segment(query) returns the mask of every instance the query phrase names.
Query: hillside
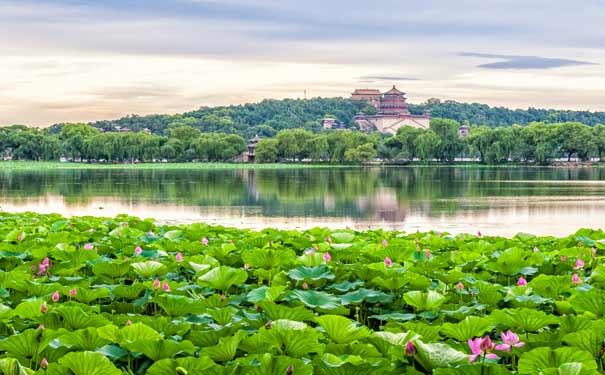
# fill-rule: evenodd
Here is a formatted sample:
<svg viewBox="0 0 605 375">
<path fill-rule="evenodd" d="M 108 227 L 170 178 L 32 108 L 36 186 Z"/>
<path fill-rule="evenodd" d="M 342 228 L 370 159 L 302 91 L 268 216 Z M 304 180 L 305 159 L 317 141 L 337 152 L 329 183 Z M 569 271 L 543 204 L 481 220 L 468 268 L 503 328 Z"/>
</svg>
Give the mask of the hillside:
<svg viewBox="0 0 605 375">
<path fill-rule="evenodd" d="M 175 115 L 153 115 L 143 116 L 133 115 L 114 120 L 92 122 L 93 127 L 109 129 L 119 126 L 138 131 L 148 128 L 155 134 L 165 134 L 165 130 L 171 125 L 190 125 L 199 129 L 203 132 L 237 133 L 248 139 L 256 134 L 262 137 L 271 137 L 281 130 L 293 128 L 303 128 L 315 132 L 320 129 L 320 119 L 329 114 L 350 125 L 355 114 L 361 110 L 371 112 L 373 108 L 363 103 L 341 98 L 314 98 L 309 100 L 297 99 L 274 100 L 270 99 L 250 104 L 215 107 L 203 107 L 197 110 Z M 579 122 L 589 125 L 605 123 L 605 112 L 576 111 L 532 108 L 525 110 L 518 109 L 514 110 L 502 107 L 491 107 L 485 104 L 471 103 L 461 103 L 453 101 L 441 101 L 437 99 L 431 99 L 419 105 L 410 105 L 411 113 L 420 114 L 427 110 L 432 112 L 433 117 L 452 119 L 461 123 L 468 122 L 474 125 L 487 125 L 491 127 L 508 126 L 514 124 L 525 125 L 532 122 Z"/>
</svg>

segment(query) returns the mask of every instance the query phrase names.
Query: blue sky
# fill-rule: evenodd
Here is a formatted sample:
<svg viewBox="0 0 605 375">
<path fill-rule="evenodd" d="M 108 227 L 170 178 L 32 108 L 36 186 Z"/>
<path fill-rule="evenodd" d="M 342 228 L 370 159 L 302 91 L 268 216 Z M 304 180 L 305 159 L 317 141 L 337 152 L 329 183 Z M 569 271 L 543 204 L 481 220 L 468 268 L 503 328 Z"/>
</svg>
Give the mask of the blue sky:
<svg viewBox="0 0 605 375">
<path fill-rule="evenodd" d="M 583 1 L 581 5 L 557 0 L 519 1 L 515 0 L 473 1 L 427 0 L 423 1 L 291 0 L 156 0 L 136 1 L 0 0 L 0 124 L 20 123 L 46 125 L 57 122 L 113 118 L 132 113 L 176 113 L 208 105 L 235 104 L 267 98 L 302 97 L 306 89 L 307 96 L 346 96 L 356 87 L 388 88 L 394 83 L 407 92 L 411 103 L 435 97 L 519 108 L 536 107 L 605 110 L 605 28 L 601 26 L 605 12 L 600 1 Z"/>
</svg>

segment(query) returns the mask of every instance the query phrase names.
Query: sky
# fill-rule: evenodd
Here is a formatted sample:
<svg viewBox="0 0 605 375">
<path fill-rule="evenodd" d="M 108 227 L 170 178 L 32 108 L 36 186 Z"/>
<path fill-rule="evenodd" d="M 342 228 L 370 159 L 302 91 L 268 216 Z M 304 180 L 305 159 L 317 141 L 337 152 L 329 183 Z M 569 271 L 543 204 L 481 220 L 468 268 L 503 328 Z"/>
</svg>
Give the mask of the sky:
<svg viewBox="0 0 605 375">
<path fill-rule="evenodd" d="M 117 118 L 128 114 L 177 113 L 208 106 L 255 102 L 267 98 L 287 98 L 348 96 L 356 88 L 388 89 L 394 84 L 407 93 L 410 103 L 419 103 L 431 97 L 515 108 L 531 107 L 605 111 L 605 10 L 602 0 L 585 0 L 580 3 L 558 0 L 407 0 L 304 0 L 0 0 L 0 125 L 21 124 L 44 126 L 60 122 L 82 122 Z"/>
</svg>

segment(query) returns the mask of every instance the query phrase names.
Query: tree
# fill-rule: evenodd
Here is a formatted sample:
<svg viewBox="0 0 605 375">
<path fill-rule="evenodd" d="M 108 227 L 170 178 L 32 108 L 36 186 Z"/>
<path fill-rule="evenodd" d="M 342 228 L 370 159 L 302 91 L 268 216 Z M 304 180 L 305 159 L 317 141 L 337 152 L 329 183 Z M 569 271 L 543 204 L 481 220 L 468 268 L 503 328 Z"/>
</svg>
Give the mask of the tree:
<svg viewBox="0 0 605 375">
<path fill-rule="evenodd" d="M 353 162 L 360 163 L 371 161 L 376 155 L 376 151 L 375 147 L 373 143 L 365 143 L 354 148 L 350 149 L 345 152 L 345 160 L 349 162 Z"/>
<path fill-rule="evenodd" d="M 432 130 L 428 130 L 416 138 L 414 142 L 414 148 L 416 153 L 421 159 L 426 161 L 431 160 L 437 157 L 438 151 L 441 145 L 441 140 L 439 136 Z"/>
<path fill-rule="evenodd" d="M 86 150 L 86 141 L 90 138 L 99 134 L 98 128 L 97 129 L 85 124 L 64 124 L 58 137 L 63 141 L 63 147 L 67 155 L 71 156 L 73 160 L 81 158 Z"/>
<path fill-rule="evenodd" d="M 592 128 L 593 137 L 593 140 L 596 151 L 599 158 L 599 161 L 602 161 L 602 157 L 604 152 L 605 152 L 605 126 L 601 124 L 597 125 Z"/>
<path fill-rule="evenodd" d="M 263 139 L 257 143 L 255 153 L 256 157 L 256 161 L 260 163 L 273 163 L 278 161 L 278 139 Z"/>
<path fill-rule="evenodd" d="M 430 123 L 430 129 L 441 139 L 435 151 L 436 156 L 439 160 L 452 162 L 460 154 L 463 148 L 463 144 L 459 136 L 459 130 L 460 126 L 459 123 L 453 120 L 437 118 L 433 118 Z"/>
<path fill-rule="evenodd" d="M 566 154 L 568 161 L 571 160 L 572 155 L 576 154 L 580 159 L 584 160 L 588 159 L 590 151 L 595 144 L 593 141 L 593 133 L 589 127 L 580 123 L 562 123 L 554 125 L 554 131 L 557 143 L 561 151 Z"/>
</svg>

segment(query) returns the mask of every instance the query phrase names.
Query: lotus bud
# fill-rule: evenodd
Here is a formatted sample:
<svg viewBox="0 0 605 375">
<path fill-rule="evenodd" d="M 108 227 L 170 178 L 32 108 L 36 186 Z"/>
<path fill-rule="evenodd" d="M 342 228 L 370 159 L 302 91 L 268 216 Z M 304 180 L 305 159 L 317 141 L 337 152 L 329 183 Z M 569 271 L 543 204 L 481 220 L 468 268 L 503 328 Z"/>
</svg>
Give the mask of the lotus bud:
<svg viewBox="0 0 605 375">
<path fill-rule="evenodd" d="M 477 237 L 480 237 L 481 239 L 482 235 L 481 231 L 478 231 L 477 233 Z"/>
<path fill-rule="evenodd" d="M 159 289 L 161 285 L 160 280 L 156 278 L 153 283 L 153 288 L 155 289 Z"/>
<path fill-rule="evenodd" d="M 495 344 L 493 344 L 490 337 L 488 336 L 487 336 L 482 339 L 480 344 L 480 348 L 482 352 L 486 353 L 490 351 L 494 348 Z"/>
<path fill-rule="evenodd" d="M 171 290 L 168 283 L 165 280 L 162 285 L 162 289 L 166 292 L 170 292 Z"/>
<path fill-rule="evenodd" d="M 585 264 L 583 260 L 579 258 L 578 258 L 575 263 L 575 266 L 572 268 L 576 270 L 583 269 Z"/>
<path fill-rule="evenodd" d="M 579 275 L 574 273 L 572 277 L 572 283 L 575 284 L 579 284 L 583 283 L 582 279 L 578 276 Z"/>
<path fill-rule="evenodd" d="M 88 243 L 84 245 L 84 250 L 91 250 L 95 247 L 90 243 Z"/>
<path fill-rule="evenodd" d="M 222 295 L 221 293 L 220 298 L 223 303 L 226 299 L 226 296 L 223 294 Z"/>
<path fill-rule="evenodd" d="M 72 288 L 69 292 L 70 296 L 75 297 L 77 294 L 77 290 L 76 288 Z"/>
<path fill-rule="evenodd" d="M 128 326 L 132 325 L 132 321 L 130 319 L 126 321 L 125 325 Z"/>
<path fill-rule="evenodd" d="M 518 279 L 517 284 L 519 286 L 526 286 L 527 284 L 526 278 L 525 280 L 523 276 L 522 276 Z"/>
<path fill-rule="evenodd" d="M 178 252 L 175 257 L 176 262 L 180 262 L 179 263 L 183 261 L 183 257 L 182 253 Z"/>
<path fill-rule="evenodd" d="M 244 268 L 245 270 L 249 270 L 251 269 L 251 265 L 247 263 L 245 265 L 244 263 Z"/>
<path fill-rule="evenodd" d="M 137 255 L 141 255 L 143 251 L 143 249 L 139 246 L 138 245 L 135 249 L 135 254 Z"/>
<path fill-rule="evenodd" d="M 46 358 L 42 358 L 41 363 L 40 361 L 40 366 L 42 369 L 46 369 L 47 368 L 49 364 Z"/>
<path fill-rule="evenodd" d="M 560 258 L 562 262 L 566 262 L 567 258 L 565 255 L 562 255 L 561 258 Z"/>
<path fill-rule="evenodd" d="M 38 327 L 38 329 L 43 330 L 47 329 L 46 328 L 44 324 L 40 324 Z"/>
<path fill-rule="evenodd" d="M 534 246 L 533 251 L 535 253 L 539 252 L 539 248 L 536 246 Z"/>
<path fill-rule="evenodd" d="M 387 247 L 388 245 L 388 243 L 386 239 L 382 239 L 382 245 L 383 247 Z"/>
<path fill-rule="evenodd" d="M 324 256 L 323 257 L 325 262 L 328 263 L 331 259 L 332 261 L 332 256 L 330 256 L 330 253 L 324 253 Z"/>
<path fill-rule="evenodd" d="M 302 284 L 302 288 L 304 289 L 308 289 L 308 285 L 307 282 L 305 282 Z"/>
<path fill-rule="evenodd" d="M 455 287 L 456 289 L 460 290 L 464 290 L 465 287 L 463 283 L 462 282 L 458 282 Z"/>
<path fill-rule="evenodd" d="M 286 374 L 289 375 L 293 374 L 294 369 L 292 365 L 291 364 L 289 365 L 288 366 L 286 370 Z"/>
<path fill-rule="evenodd" d="M 385 257 L 384 261 L 385 267 L 390 268 L 392 266 L 392 262 L 390 258 L 388 257 L 389 256 Z"/>
<path fill-rule="evenodd" d="M 265 324 L 265 328 L 267 329 L 271 329 L 272 327 L 272 323 L 271 321 L 267 321 Z"/>
<path fill-rule="evenodd" d="M 326 238 L 326 242 L 331 243 L 332 243 L 332 240 L 330 236 L 327 236 Z"/>
<path fill-rule="evenodd" d="M 205 237 L 201 239 L 201 243 L 206 246 L 208 246 L 209 240 Z"/>
<path fill-rule="evenodd" d="M 413 356 L 415 355 L 417 351 L 412 341 L 408 341 L 405 346 L 405 351 L 407 356 Z"/>
<path fill-rule="evenodd" d="M 429 250 L 425 250 L 424 254 L 426 258 L 431 258 L 432 255 L 431 254 Z"/>
<path fill-rule="evenodd" d="M 24 238 L 24 233 L 20 233 L 17 238 L 18 241 L 22 241 Z"/>
<path fill-rule="evenodd" d="M 41 313 L 44 314 L 48 311 L 48 308 L 45 302 L 43 302 L 40 309 Z"/>
<path fill-rule="evenodd" d="M 58 302 L 58 301 L 60 297 L 59 293 L 60 292 L 56 291 L 52 294 L 51 300 L 52 299 L 53 302 Z"/>
</svg>

